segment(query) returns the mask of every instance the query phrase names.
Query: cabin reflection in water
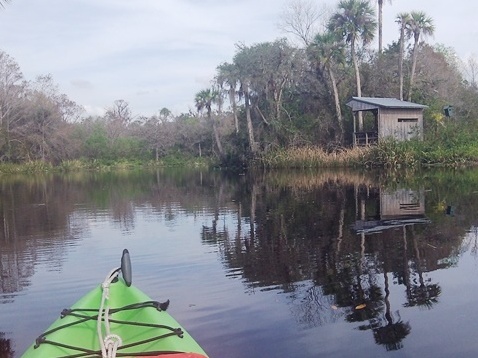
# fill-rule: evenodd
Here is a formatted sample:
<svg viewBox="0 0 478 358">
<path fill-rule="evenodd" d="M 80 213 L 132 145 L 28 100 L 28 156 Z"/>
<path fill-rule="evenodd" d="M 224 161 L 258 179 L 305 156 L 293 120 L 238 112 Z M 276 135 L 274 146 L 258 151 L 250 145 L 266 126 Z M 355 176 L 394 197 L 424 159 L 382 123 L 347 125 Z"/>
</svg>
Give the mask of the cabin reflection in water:
<svg viewBox="0 0 478 358">
<path fill-rule="evenodd" d="M 361 185 L 355 187 L 356 211 L 356 220 L 353 225 L 352 229 L 358 234 L 367 234 L 378 233 L 388 229 L 403 227 L 410 225 L 430 223 L 430 221 L 425 215 L 425 200 L 424 189 L 415 190 L 402 188 L 396 189 L 388 189 L 372 187 Z"/>
</svg>

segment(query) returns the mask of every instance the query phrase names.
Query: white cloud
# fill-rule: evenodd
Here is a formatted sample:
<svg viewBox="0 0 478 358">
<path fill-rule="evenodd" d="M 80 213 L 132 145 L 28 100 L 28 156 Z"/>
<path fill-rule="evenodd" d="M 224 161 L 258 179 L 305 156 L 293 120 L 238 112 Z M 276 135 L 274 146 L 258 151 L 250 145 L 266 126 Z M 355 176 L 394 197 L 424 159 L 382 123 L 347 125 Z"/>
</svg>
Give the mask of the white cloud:
<svg viewBox="0 0 478 358">
<path fill-rule="evenodd" d="M 18 62 L 27 79 L 32 79 L 40 74 L 51 73 L 61 90 L 73 100 L 87 107 L 88 113 L 99 113 L 118 99 L 127 100 L 135 114 L 150 115 L 157 112 L 158 108 L 166 107 L 176 113 L 185 112 L 194 107 L 194 94 L 209 85 L 219 64 L 231 60 L 235 52 L 234 44 L 240 42 L 249 45 L 282 37 L 276 25 L 286 3 L 293 0 L 245 0 L 241 1 L 223 0 L 128 0 L 24 0 L 11 2 L 0 14 L 0 47 Z M 429 40 L 454 47 L 461 56 L 478 52 L 475 42 L 477 31 L 473 28 L 477 6 L 474 1 L 458 0 L 451 7 L 448 2 L 432 0 L 402 0 L 384 3 L 384 39 L 387 44 L 399 37 L 395 17 L 400 11 L 423 10 L 435 20 L 436 36 Z M 325 0 L 329 4 L 335 4 L 336 0 Z"/>
<path fill-rule="evenodd" d="M 102 116 L 106 113 L 106 109 L 101 107 L 97 107 L 87 104 L 83 105 L 83 106 L 85 109 L 86 115 L 89 116 Z"/>
<path fill-rule="evenodd" d="M 90 81 L 78 79 L 72 79 L 70 82 L 72 86 L 77 88 L 80 89 L 93 89 L 94 87 L 94 86 Z"/>
</svg>

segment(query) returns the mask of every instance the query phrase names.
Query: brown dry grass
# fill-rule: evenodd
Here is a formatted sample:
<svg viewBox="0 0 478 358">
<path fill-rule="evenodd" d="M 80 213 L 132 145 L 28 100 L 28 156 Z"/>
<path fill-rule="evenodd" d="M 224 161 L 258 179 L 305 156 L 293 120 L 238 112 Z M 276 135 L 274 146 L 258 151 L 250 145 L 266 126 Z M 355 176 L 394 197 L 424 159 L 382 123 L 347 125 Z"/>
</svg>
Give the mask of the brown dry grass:
<svg viewBox="0 0 478 358">
<path fill-rule="evenodd" d="M 329 167 L 350 167 L 363 166 L 370 149 L 366 147 L 360 147 L 347 149 L 343 149 L 332 152 L 328 152 L 321 148 L 312 146 L 292 148 L 284 150 L 280 150 L 268 153 L 261 158 L 261 164 L 266 167 L 273 168 L 306 168 Z"/>
</svg>

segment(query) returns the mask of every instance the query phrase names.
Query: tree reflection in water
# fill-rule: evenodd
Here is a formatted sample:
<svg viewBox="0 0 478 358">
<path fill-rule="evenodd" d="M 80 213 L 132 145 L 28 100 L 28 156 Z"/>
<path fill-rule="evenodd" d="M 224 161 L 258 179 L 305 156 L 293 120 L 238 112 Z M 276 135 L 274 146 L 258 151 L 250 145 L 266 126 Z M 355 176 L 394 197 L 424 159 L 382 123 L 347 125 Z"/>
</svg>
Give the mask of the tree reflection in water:
<svg viewBox="0 0 478 358">
<path fill-rule="evenodd" d="M 388 275 L 385 268 L 383 272 L 384 280 L 384 288 L 385 294 L 384 298 L 385 310 L 385 320 L 381 319 L 376 321 L 372 321 L 371 324 L 373 330 L 374 338 L 376 343 L 385 346 L 387 351 L 391 351 L 400 349 L 403 347 L 402 340 L 411 332 L 411 325 L 407 322 L 403 322 L 400 317 L 399 311 L 396 311 L 397 320 L 395 320 L 391 311 L 389 282 Z M 406 231 L 404 226 L 404 232 Z"/>
<path fill-rule="evenodd" d="M 12 347 L 11 340 L 7 338 L 5 338 L 5 334 L 4 332 L 0 332 L 0 358 L 13 358 L 15 353 Z"/>
<path fill-rule="evenodd" d="M 72 229 L 71 218 L 78 214 L 77 203 L 99 213 L 108 212 L 124 232 L 135 226 L 134 209 L 138 206 L 150 207 L 167 222 L 172 221 L 179 208 L 193 214 L 212 214 L 212 220 L 203 226 L 201 241 L 217 249 L 228 276 L 240 277 L 247 291 L 256 289 L 280 291 L 287 297 L 292 316 L 303 329 L 342 321 L 350 322 L 350 327 L 373 333 L 376 342 L 390 350 L 402 348 L 406 337 L 412 332 L 410 324 L 401 320 L 399 312 L 392 309 L 390 302 L 400 301 L 402 311 L 414 307 L 432 308 L 438 303 L 442 288 L 428 277 L 431 272 L 449 267 L 457 261 L 468 229 L 477 226 L 478 201 L 466 193 L 475 190 L 477 175 L 462 178 L 460 190 L 455 184 L 456 176 L 432 182 L 427 172 L 426 185 L 432 185 L 433 191 L 427 192 L 426 215 L 433 224 L 405 224 L 393 216 L 393 210 L 420 211 L 425 215 L 425 184 L 416 178 L 408 187 L 403 180 L 389 180 L 366 173 L 319 172 L 309 173 L 290 171 L 286 173 L 265 173 L 229 176 L 216 172 L 197 178 L 197 173 L 181 174 L 179 181 L 174 173 L 135 174 L 73 175 L 67 178 L 54 176 L 26 181 L 3 182 L 2 190 L 0 234 L 3 243 L 0 264 L 2 279 L 0 286 L 1 299 L 6 300 L 29 284 L 34 271 L 37 249 L 52 251 L 49 263 L 54 269 L 61 265 L 68 246 L 79 239 L 85 229 L 80 218 Z M 456 204 L 454 218 L 445 215 L 443 203 L 452 196 Z M 360 235 L 350 228 L 358 227 L 375 229 Z M 10 350 L 7 340 L 2 340 L 2 349 Z M 387 220 L 382 217 L 385 209 L 389 210 Z M 391 285 L 398 285 L 400 290 L 390 290 Z M 478 246 L 475 232 L 474 253 Z M 402 286 L 405 293 L 398 298 Z M 37 236 L 49 240 L 34 240 Z"/>
<path fill-rule="evenodd" d="M 390 301 L 390 276 L 394 278 L 394 284 L 404 284 L 407 300 L 403 307 L 421 306 L 432 307 L 441 293 L 440 285 L 425 280 L 424 273 L 436 269 L 431 263 L 452 255 L 454 242 L 448 242 L 438 250 L 429 251 L 434 245 L 426 246 L 425 238 L 436 237 L 424 216 L 423 190 L 415 190 L 401 188 L 384 190 L 363 178 L 356 182 L 354 177 L 313 177 L 311 181 L 289 182 L 276 187 L 269 181 L 264 185 L 255 181 L 238 190 L 233 200 L 237 205 L 237 227 L 229 226 L 224 222 L 219 230 L 220 215 L 217 211 L 211 227 L 203 226 L 203 242 L 218 244 L 223 260 L 231 275 L 240 275 L 248 289 L 260 287 L 265 290 L 280 289 L 289 296 L 291 311 L 298 323 L 308 328 L 320 326 L 342 320 L 358 325 L 357 330 L 372 331 L 375 342 L 390 351 L 401 349 L 405 338 L 411 333 L 411 324 L 401 319 L 399 311 L 392 312 Z M 359 233 L 349 229 L 358 217 L 360 228 L 372 228 L 369 234 L 364 230 Z M 393 210 L 401 211 L 401 217 L 393 218 Z M 383 221 L 381 216 L 386 209 L 387 220 Z M 427 260 L 422 259 L 424 253 L 433 257 Z M 407 216 L 409 211 L 413 211 L 412 221 Z"/>
<path fill-rule="evenodd" d="M 415 255 L 416 276 L 418 276 L 418 280 L 413 280 L 407 279 L 407 303 L 403 306 L 408 307 L 418 306 L 430 309 L 438 302 L 438 298 L 441 293 L 441 288 L 439 285 L 431 283 L 426 283 L 423 274 L 420 253 L 415 235 L 412 235 L 412 238 Z"/>
</svg>

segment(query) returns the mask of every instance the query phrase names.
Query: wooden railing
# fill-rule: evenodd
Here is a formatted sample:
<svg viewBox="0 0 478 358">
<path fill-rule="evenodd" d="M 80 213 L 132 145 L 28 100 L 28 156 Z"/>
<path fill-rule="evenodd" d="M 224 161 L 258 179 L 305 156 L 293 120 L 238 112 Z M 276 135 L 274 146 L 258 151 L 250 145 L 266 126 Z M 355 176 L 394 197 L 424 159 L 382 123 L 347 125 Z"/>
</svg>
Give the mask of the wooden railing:
<svg viewBox="0 0 478 358">
<path fill-rule="evenodd" d="M 367 132 L 355 132 L 354 135 L 354 145 L 357 146 L 365 146 L 370 145 L 377 144 L 378 140 L 378 133 L 374 131 L 369 131 Z"/>
</svg>

